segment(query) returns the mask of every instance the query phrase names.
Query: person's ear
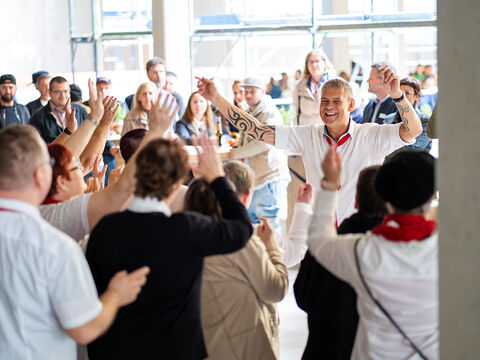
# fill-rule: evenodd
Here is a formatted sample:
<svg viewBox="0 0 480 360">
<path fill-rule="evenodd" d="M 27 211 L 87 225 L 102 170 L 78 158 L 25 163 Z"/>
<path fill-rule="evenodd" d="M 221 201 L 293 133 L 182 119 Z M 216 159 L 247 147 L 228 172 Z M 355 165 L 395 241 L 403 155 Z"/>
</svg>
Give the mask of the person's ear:
<svg viewBox="0 0 480 360">
<path fill-rule="evenodd" d="M 67 184 L 68 180 L 65 175 L 60 175 L 55 179 L 56 185 L 56 189 L 57 187 L 58 192 L 62 192 L 67 190 L 68 189 L 68 185 Z"/>
<path fill-rule="evenodd" d="M 355 99 L 352 97 L 350 100 L 349 106 L 348 107 L 348 111 L 351 112 L 354 110 L 355 104 Z"/>
</svg>

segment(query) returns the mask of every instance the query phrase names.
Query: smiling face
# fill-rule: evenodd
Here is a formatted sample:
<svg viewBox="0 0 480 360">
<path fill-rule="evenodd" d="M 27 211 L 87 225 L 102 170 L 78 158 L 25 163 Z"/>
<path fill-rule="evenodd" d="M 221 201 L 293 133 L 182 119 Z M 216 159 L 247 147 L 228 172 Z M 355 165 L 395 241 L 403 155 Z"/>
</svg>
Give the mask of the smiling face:
<svg viewBox="0 0 480 360">
<path fill-rule="evenodd" d="M 69 82 L 59 82 L 55 81 L 50 83 L 50 89 L 49 91 L 51 99 L 50 100 L 55 106 L 61 109 L 65 107 L 67 101 L 70 96 L 70 87 L 68 83 Z"/>
<path fill-rule="evenodd" d="M 192 96 L 190 103 L 190 109 L 195 119 L 202 119 L 207 109 L 207 103 L 206 99 L 202 96 L 197 93 Z"/>
<path fill-rule="evenodd" d="M 325 88 L 322 92 L 320 108 L 320 115 L 326 126 L 333 125 L 348 124 L 350 112 L 352 112 L 354 107 L 354 100 L 345 95 L 345 90 L 342 88 Z"/>
</svg>

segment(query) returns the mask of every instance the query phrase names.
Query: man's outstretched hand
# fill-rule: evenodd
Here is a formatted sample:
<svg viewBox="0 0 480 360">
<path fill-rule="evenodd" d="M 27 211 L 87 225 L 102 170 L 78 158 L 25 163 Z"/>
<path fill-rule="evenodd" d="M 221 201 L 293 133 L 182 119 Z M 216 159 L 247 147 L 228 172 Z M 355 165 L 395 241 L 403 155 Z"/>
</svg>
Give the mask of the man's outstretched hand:
<svg viewBox="0 0 480 360">
<path fill-rule="evenodd" d="M 203 96 L 205 98 L 210 101 L 215 105 L 216 104 L 218 95 L 218 91 L 213 81 L 205 78 L 203 77 L 201 78 L 197 77 L 195 78 L 199 81 L 197 85 L 199 94 Z"/>
</svg>

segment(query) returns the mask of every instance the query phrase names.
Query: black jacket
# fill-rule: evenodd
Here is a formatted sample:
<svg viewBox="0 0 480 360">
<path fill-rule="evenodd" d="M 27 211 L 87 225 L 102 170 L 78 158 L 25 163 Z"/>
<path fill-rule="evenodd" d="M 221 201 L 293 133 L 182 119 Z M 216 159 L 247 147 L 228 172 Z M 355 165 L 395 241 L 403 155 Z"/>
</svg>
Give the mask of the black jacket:
<svg viewBox="0 0 480 360">
<path fill-rule="evenodd" d="M 144 287 L 134 303 L 120 309 L 113 325 L 105 334 L 88 346 L 89 360 L 104 359 L 184 359 L 202 359 L 207 357 L 201 326 L 200 307 L 200 295 L 204 256 L 234 252 L 244 247 L 253 232 L 248 214 L 226 179 L 222 177 L 217 179 L 210 185 L 221 205 L 224 219 L 217 219 L 192 212 L 173 213 L 169 218 L 161 212 L 140 213 L 125 211 L 104 217 L 91 232 L 86 255 L 99 295 L 105 291 L 112 276 L 118 271 L 124 269 L 131 271 L 144 265 L 149 266 L 151 270 Z"/>
<path fill-rule="evenodd" d="M 13 109 L 15 113 L 15 117 L 19 124 L 27 124 L 30 117 L 30 114 L 26 106 L 19 104 L 14 101 Z M 6 107 L 2 106 L 0 106 L 0 129 L 4 128 L 6 126 L 7 120 L 7 114 Z"/>
<path fill-rule="evenodd" d="M 58 125 L 56 119 L 51 113 L 50 104 L 50 100 L 43 108 L 35 113 L 30 119 L 29 124 L 34 126 L 38 131 L 43 139 L 48 144 L 55 140 L 62 132 L 64 129 Z M 76 117 L 78 126 L 82 123 L 87 116 L 86 110 L 81 106 L 76 104 L 72 104 L 72 108 L 76 108 L 75 117 Z"/>
<path fill-rule="evenodd" d="M 35 100 L 31 102 L 30 102 L 26 105 L 29 111 L 30 115 L 31 116 L 32 116 L 38 111 L 43 108 L 43 105 L 41 103 L 40 98 L 39 98 Z"/>
<path fill-rule="evenodd" d="M 370 101 L 366 106 L 363 113 L 362 123 L 367 123 L 371 122 L 381 124 L 383 124 L 386 116 L 397 111 L 397 107 L 394 102 L 390 97 L 381 104 L 375 119 L 372 119 L 376 104 L 375 99 Z"/>
<path fill-rule="evenodd" d="M 319 359 L 340 360 L 347 360 L 351 357 L 358 321 L 358 314 L 356 308 L 356 293 L 350 285 L 334 276 L 320 264 L 308 252 L 301 264 L 299 272 L 294 284 L 294 293 L 298 306 L 308 313 L 309 337 L 301 360 Z M 337 230 L 338 234 L 357 233 L 364 233 L 382 222 L 382 217 L 368 217 L 357 213 L 344 220 Z"/>
</svg>

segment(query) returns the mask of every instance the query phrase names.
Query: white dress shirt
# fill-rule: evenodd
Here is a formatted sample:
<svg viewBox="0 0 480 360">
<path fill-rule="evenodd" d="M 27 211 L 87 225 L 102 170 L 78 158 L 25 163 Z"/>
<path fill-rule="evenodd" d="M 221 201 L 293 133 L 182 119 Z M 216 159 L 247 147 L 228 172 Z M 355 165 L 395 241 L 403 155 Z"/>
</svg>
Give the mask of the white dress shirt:
<svg viewBox="0 0 480 360">
<path fill-rule="evenodd" d="M 102 307 L 87 263 L 78 245 L 70 238 L 43 220 L 38 209 L 28 203 L 7 199 L 0 199 L 0 226 L 1 230 L 0 235 L 0 359 L 76 359 L 76 342 L 68 336 L 64 329 L 71 329 L 85 324 L 100 314 Z"/>
<path fill-rule="evenodd" d="M 288 236 L 279 236 L 277 240 L 279 245 L 285 252 L 283 259 L 284 264 L 288 268 L 296 265 L 302 261 L 308 248 L 307 244 L 308 230 L 312 215 L 312 208 L 308 203 L 300 202 L 296 202 L 294 208 L 291 224 L 288 232 Z"/>
<path fill-rule="evenodd" d="M 354 250 L 355 241 L 361 237 L 358 247 L 359 262 L 366 282 L 374 295 L 382 304 L 411 339 L 429 359 L 438 359 L 439 325 L 438 313 L 439 309 L 438 294 L 438 234 L 436 233 L 421 241 L 400 242 L 387 240 L 382 236 L 370 233 L 360 234 L 337 235 L 334 225 L 334 212 L 338 197 L 338 191 L 327 191 L 320 189 L 318 195 L 309 231 L 308 240 L 309 251 L 315 259 L 336 276 L 350 284 L 357 293 L 357 307 L 359 315 L 359 321 L 352 355 L 352 359 L 421 359 L 409 344 L 370 298 L 359 277 L 355 263 Z"/>
<path fill-rule="evenodd" d="M 382 164 L 386 155 L 403 146 L 415 143 L 415 139 L 407 143 L 400 138 L 399 130 L 402 123 L 390 125 L 381 125 L 372 123 L 360 124 L 350 121 L 348 131 L 344 136 L 349 136 L 348 140 L 337 148 L 342 161 L 342 167 L 340 195 L 340 199 L 337 209 L 337 219 L 338 225 L 355 212 L 354 203 L 357 183 L 359 172 L 367 166 Z M 320 188 L 320 183 L 323 177 L 323 172 L 321 168 L 321 163 L 330 146 L 326 138 L 327 136 L 325 125 L 315 124 L 308 126 L 276 126 L 275 135 L 275 147 L 288 150 L 292 155 L 301 155 L 305 166 L 307 182 L 313 185 L 316 189 Z"/>
</svg>

